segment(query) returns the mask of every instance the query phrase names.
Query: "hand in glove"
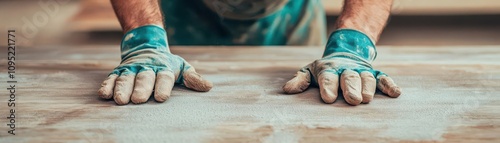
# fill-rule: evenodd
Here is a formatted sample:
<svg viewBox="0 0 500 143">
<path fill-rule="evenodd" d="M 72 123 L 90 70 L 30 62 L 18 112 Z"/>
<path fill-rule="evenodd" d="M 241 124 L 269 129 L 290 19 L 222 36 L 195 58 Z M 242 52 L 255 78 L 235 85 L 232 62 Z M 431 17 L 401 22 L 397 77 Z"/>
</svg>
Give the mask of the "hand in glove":
<svg viewBox="0 0 500 143">
<path fill-rule="evenodd" d="M 401 93 L 401 89 L 394 83 L 392 79 L 383 72 L 373 69 L 371 64 L 374 60 L 377 54 L 375 46 L 368 36 L 361 32 L 351 29 L 341 29 L 332 33 L 327 44 L 322 58 L 304 67 L 296 73 L 295 77 L 286 83 L 282 89 L 287 93 L 300 93 L 307 89 L 311 83 L 319 86 L 321 98 L 326 103 L 333 103 L 337 98 L 338 94 L 339 84 L 346 102 L 352 105 L 357 105 L 361 103 L 368 103 L 372 100 L 377 88 L 384 93 L 391 97 L 398 97 Z"/>
<path fill-rule="evenodd" d="M 154 99 L 159 102 L 165 102 L 170 96 L 174 83 L 182 84 L 191 89 L 197 91 L 209 91 L 212 87 L 212 83 L 204 79 L 196 72 L 194 68 L 181 57 L 171 53 L 167 44 L 166 33 L 164 29 L 158 26 L 152 25 L 146 25 L 129 31 L 125 35 L 121 45 L 121 62 L 119 66 L 115 68 L 103 82 L 98 92 L 100 97 L 105 99 L 109 99 L 113 98 L 117 104 L 122 105 L 127 104 L 131 101 L 137 104 L 147 102 L 154 90 Z"/>
</svg>

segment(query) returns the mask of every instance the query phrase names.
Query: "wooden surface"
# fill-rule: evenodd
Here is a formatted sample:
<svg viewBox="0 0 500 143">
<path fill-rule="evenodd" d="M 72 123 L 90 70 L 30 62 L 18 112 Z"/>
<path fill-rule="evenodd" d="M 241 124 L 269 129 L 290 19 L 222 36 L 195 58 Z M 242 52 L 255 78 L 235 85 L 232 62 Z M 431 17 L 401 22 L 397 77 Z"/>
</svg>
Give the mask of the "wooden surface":
<svg viewBox="0 0 500 143">
<path fill-rule="evenodd" d="M 317 88 L 311 88 L 304 93 L 295 95 L 284 95 L 280 87 L 300 68 L 320 56 L 323 48 L 285 47 L 249 47 L 245 48 L 227 47 L 174 47 L 172 51 L 186 58 L 197 70 L 214 83 L 214 88 L 208 93 L 194 92 L 178 86 L 174 88 L 172 97 L 166 103 L 157 103 L 151 99 L 147 104 L 137 105 L 116 106 L 114 102 L 99 99 L 96 92 L 101 82 L 119 62 L 118 46 L 54 47 L 22 48 L 18 50 L 17 60 L 18 84 L 16 106 L 16 136 L 7 135 L 6 116 L 8 117 L 6 89 L 2 90 L 0 114 L 0 143 L 21 142 L 152 142 L 156 141 L 177 142 L 329 142 L 336 141 L 375 142 L 500 142 L 500 46 L 440 47 L 378 47 L 379 55 L 373 66 L 390 74 L 403 90 L 403 94 L 395 100 L 380 94 L 376 95 L 374 101 L 366 105 L 350 106 L 341 98 L 331 105 L 322 103 Z M 0 78 L 2 88 L 7 88 L 6 79 L 5 57 L 1 61 Z"/>
</svg>

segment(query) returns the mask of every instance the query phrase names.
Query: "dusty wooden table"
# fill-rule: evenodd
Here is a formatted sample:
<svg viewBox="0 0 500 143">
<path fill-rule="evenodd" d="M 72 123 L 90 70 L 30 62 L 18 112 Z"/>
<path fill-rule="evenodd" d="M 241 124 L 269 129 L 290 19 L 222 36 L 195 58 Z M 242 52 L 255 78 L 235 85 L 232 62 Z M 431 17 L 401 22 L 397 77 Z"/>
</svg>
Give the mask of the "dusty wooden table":
<svg viewBox="0 0 500 143">
<path fill-rule="evenodd" d="M 96 92 L 101 82 L 119 62 L 118 46 L 102 47 L 87 46 L 89 47 L 46 47 L 19 49 L 17 54 L 16 125 L 15 136 L 7 134 L 8 128 L 7 86 L 6 59 L 1 60 L 1 79 L 0 142 L 65 142 L 69 141 L 96 142 L 149 142 L 156 141 L 179 142 L 320 142 L 343 141 L 372 142 L 399 142 L 403 141 L 428 142 L 466 142 L 477 141 L 500 142 L 500 46 L 470 47 L 378 47 L 379 55 L 373 66 L 390 74 L 403 89 L 403 93 L 397 100 L 378 94 L 370 104 L 353 107 L 346 104 L 342 97 L 333 104 L 322 104 L 317 88 L 311 88 L 304 93 L 295 95 L 284 95 L 281 87 L 299 68 L 319 57 L 323 48 L 284 47 L 274 48 L 194 47 L 173 47 L 173 52 L 186 58 L 197 70 L 214 83 L 214 88 L 208 93 L 193 92 L 177 85 L 173 91 L 173 95 L 166 103 L 157 103 L 152 100 L 145 104 L 139 105 L 116 106 L 114 102 L 99 99 Z"/>
</svg>

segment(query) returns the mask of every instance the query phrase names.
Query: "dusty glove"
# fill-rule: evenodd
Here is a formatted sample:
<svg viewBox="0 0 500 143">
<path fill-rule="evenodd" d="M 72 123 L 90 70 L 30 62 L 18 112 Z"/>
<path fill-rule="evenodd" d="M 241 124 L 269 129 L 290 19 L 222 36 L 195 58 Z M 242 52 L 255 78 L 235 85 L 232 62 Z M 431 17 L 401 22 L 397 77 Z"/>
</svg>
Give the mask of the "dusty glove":
<svg viewBox="0 0 500 143">
<path fill-rule="evenodd" d="M 208 81 L 203 79 L 195 70 L 192 66 L 179 56 L 172 54 L 169 49 L 167 44 L 166 33 L 164 29 L 158 26 L 152 25 L 147 25 L 131 30 L 125 34 L 121 44 L 121 64 L 113 70 L 102 84 L 98 92 L 100 97 L 106 99 L 114 98 L 115 102 L 120 105 L 128 104 L 130 100 L 134 103 L 143 103 L 147 101 L 152 94 L 154 88 L 154 99 L 159 102 L 165 102 L 170 96 L 174 83 L 180 83 L 191 89 L 198 91 L 208 91 L 212 88 L 212 84 Z"/>
<path fill-rule="evenodd" d="M 295 77 L 286 83 L 282 89 L 287 93 L 301 93 L 309 87 L 311 82 L 315 85 L 319 86 L 321 98 L 326 103 L 333 103 L 336 99 L 338 95 L 339 84 L 346 102 L 352 105 L 357 105 L 361 103 L 368 103 L 372 100 L 377 88 L 390 97 L 397 97 L 401 94 L 401 90 L 393 81 L 393 80 L 384 73 L 373 69 L 371 64 L 374 60 L 377 54 L 375 46 L 368 36 L 361 32 L 350 29 L 340 29 L 331 34 L 322 58 L 304 67 L 296 73 Z"/>
</svg>

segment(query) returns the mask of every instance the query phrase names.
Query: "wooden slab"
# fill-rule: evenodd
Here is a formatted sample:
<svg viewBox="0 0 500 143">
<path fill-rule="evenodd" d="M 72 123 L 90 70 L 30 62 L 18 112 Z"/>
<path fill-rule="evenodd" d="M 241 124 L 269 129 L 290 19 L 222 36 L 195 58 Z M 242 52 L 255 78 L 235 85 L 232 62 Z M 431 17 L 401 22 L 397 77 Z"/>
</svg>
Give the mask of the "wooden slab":
<svg viewBox="0 0 500 143">
<path fill-rule="evenodd" d="M 500 142 L 500 46 L 440 47 L 378 47 L 379 55 L 373 66 L 390 74 L 403 89 L 403 95 L 394 100 L 378 93 L 372 103 L 353 107 L 346 104 L 342 98 L 331 104 L 322 103 L 317 88 L 311 88 L 304 93 L 295 95 L 284 95 L 281 87 L 299 68 L 319 57 L 323 48 L 315 47 L 173 47 L 171 51 L 186 58 L 197 70 L 214 83 L 214 88 L 208 93 L 194 92 L 179 86 L 174 88 L 172 97 L 166 103 L 157 103 L 151 99 L 147 104 L 136 105 L 116 106 L 113 101 L 100 100 L 96 93 L 101 82 L 119 62 L 119 54 L 118 45 L 108 46 L 64 47 L 46 47 L 18 49 L 17 61 L 16 136 L 7 134 L 7 90 L 2 90 L 0 114 L 0 142 L 168 142 L 337 142 L 341 141 L 370 142 Z M 2 88 L 6 87 L 6 59 L 1 59 L 0 82 Z"/>
</svg>

